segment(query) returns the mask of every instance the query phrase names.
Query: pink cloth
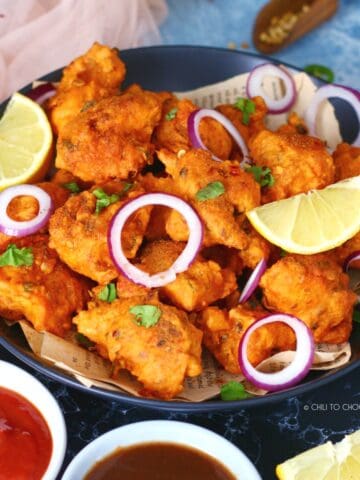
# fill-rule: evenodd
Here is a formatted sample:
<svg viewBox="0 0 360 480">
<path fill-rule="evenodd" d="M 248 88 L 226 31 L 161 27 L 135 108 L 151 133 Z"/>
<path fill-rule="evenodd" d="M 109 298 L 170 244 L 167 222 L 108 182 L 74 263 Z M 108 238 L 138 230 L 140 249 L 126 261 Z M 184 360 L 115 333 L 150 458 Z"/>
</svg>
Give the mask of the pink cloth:
<svg viewBox="0 0 360 480">
<path fill-rule="evenodd" d="M 15 91 L 41 76 L 67 64 L 74 58 L 83 53 L 96 41 L 121 49 L 145 45 L 160 43 L 161 39 L 157 26 L 167 15 L 166 0 L 0 0 L 0 101 L 5 99 Z"/>
</svg>

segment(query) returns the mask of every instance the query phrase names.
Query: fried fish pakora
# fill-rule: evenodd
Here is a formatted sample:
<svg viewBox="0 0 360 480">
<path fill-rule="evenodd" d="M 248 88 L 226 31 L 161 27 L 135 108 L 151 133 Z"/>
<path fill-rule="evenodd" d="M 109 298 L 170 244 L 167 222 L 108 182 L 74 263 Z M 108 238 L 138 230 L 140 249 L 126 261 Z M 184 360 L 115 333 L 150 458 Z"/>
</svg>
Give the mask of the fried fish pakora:
<svg viewBox="0 0 360 480">
<path fill-rule="evenodd" d="M 360 233 L 358 233 L 353 237 L 351 238 L 339 247 L 333 250 L 334 258 L 341 267 L 343 267 L 344 263 L 349 256 L 356 252 L 360 252 Z M 360 259 L 355 261 L 351 262 L 351 268 L 360 268 Z"/>
<path fill-rule="evenodd" d="M 340 143 L 336 149 L 333 153 L 333 157 L 335 166 L 335 181 L 338 181 L 360 175 L 360 148 L 350 145 L 346 143 Z"/>
<path fill-rule="evenodd" d="M 249 243 L 237 220 L 239 215 L 259 205 L 260 201 L 260 185 L 254 181 L 253 176 L 241 169 L 238 163 L 228 161 L 218 162 L 214 160 L 209 152 L 199 149 L 190 151 L 180 157 L 163 150 L 159 151 L 159 158 L 165 165 L 167 173 L 171 176 L 177 185 L 182 197 L 191 202 L 197 210 L 205 225 L 206 229 L 205 236 L 212 240 L 206 245 L 217 244 L 242 249 Z M 200 201 L 197 197 L 198 192 L 213 182 L 220 182 L 224 188 L 224 193 L 214 198 L 210 198 L 205 201 Z M 185 238 L 175 238 L 180 241 Z"/>
<path fill-rule="evenodd" d="M 123 203 L 129 198 L 134 198 L 144 191 L 135 187 L 125 195 L 123 182 L 110 182 L 100 187 L 108 194 L 118 194 L 120 198 L 97 214 L 95 210 L 97 198 L 92 192 L 86 191 L 72 197 L 51 216 L 49 229 L 50 237 L 50 246 L 57 251 L 61 259 L 75 271 L 100 283 L 105 284 L 117 277 L 118 273 L 110 257 L 107 240 L 108 229 L 111 219 Z M 122 238 L 122 246 L 128 258 L 134 258 L 143 238 L 150 217 L 151 207 L 145 207 L 134 213 L 125 226 Z"/>
<path fill-rule="evenodd" d="M 57 149 L 56 166 L 70 171 L 76 176 L 83 180 L 99 183 L 114 179 L 123 179 L 132 178 L 147 164 L 152 162 L 153 146 L 151 142 L 151 136 L 155 127 L 160 120 L 162 100 L 160 96 L 152 92 L 146 91 L 138 87 L 129 90 L 120 95 L 109 97 L 99 101 L 96 105 L 79 114 L 63 127 L 57 142 Z"/>
<path fill-rule="evenodd" d="M 10 203 L 7 210 L 8 215 L 13 219 L 17 221 L 27 221 L 33 219 L 38 213 L 39 206 L 38 202 L 34 197 L 28 196 L 20 196 L 14 198 Z M 64 204 L 70 195 L 69 190 L 50 182 L 43 182 L 36 185 L 43 189 L 51 197 L 53 204 L 53 210 L 55 210 Z M 14 238 L 0 232 L 0 249 L 5 249 L 6 247 Z M 47 232 L 49 226 L 45 225 L 40 231 L 40 233 Z"/>
<path fill-rule="evenodd" d="M 332 158 L 327 152 L 324 143 L 316 138 L 295 133 L 291 134 L 277 133 L 264 130 L 251 139 L 250 146 L 250 154 L 254 162 L 258 166 L 269 168 L 274 179 L 274 185 L 263 190 L 262 203 L 265 203 L 282 199 L 301 193 L 305 193 L 313 189 L 321 189 L 334 182 L 335 169 Z"/>
<path fill-rule="evenodd" d="M 188 99 L 179 100 L 174 96 L 163 103 L 162 118 L 154 133 L 154 142 L 157 149 L 164 148 L 176 154 L 182 150 L 189 151 L 192 147 L 188 132 L 188 119 L 191 113 L 199 108 Z M 230 158 L 230 154 L 232 149 L 232 140 L 230 136 L 220 123 L 211 118 L 204 118 L 200 123 L 199 130 L 202 140 L 208 149 L 219 158 L 226 159 Z"/>
<path fill-rule="evenodd" d="M 120 60 L 117 50 L 99 44 L 96 41 L 91 48 L 83 55 L 73 61 L 64 69 L 62 78 L 57 89 L 56 93 L 48 102 L 47 107 L 49 118 L 55 133 L 61 133 L 65 125 L 82 110 L 102 99 L 119 93 L 119 87 L 124 79 L 126 71 L 124 63 Z"/>
<path fill-rule="evenodd" d="M 267 107 L 263 98 L 258 96 L 251 99 L 254 104 L 255 111 L 249 116 L 248 124 L 244 120 L 244 115 L 242 111 L 234 105 L 226 104 L 219 105 L 215 108 L 230 120 L 234 125 L 246 143 L 247 145 L 250 138 L 257 133 L 265 128 L 265 117 L 267 113 Z M 229 156 L 228 158 L 233 158 Z"/>
<path fill-rule="evenodd" d="M 222 268 L 215 262 L 210 260 L 206 262 L 199 254 L 194 261 L 186 271 L 178 274 L 176 280 L 166 285 L 160 289 L 160 293 L 163 295 L 175 305 L 187 311 L 192 311 L 201 309 L 218 300 L 225 297 L 237 288 L 236 278 L 234 273 L 230 269 Z M 142 269 L 151 274 L 166 270 L 170 267 L 181 253 L 185 245 L 181 243 L 163 240 L 148 243 L 141 253 L 137 266 Z"/>
<path fill-rule="evenodd" d="M 294 255 L 286 255 L 265 272 L 260 281 L 260 285 L 263 290 L 263 303 L 267 309 L 277 312 L 282 312 L 293 315 L 304 321 L 312 331 L 316 343 L 324 342 L 337 344 L 348 340 L 352 329 L 352 317 L 353 307 L 357 299 L 355 293 L 349 289 L 349 278 L 328 254 L 317 254 L 308 256 Z"/>
<path fill-rule="evenodd" d="M 71 327 L 72 315 L 84 308 L 89 297 L 87 282 L 72 271 L 60 261 L 56 252 L 48 247 L 47 243 L 48 237 L 44 235 L 35 235 L 16 240 L 16 246 L 20 249 L 25 247 L 30 248 L 33 255 L 33 264 L 28 266 L 0 266 L 0 316 L 12 320 L 17 320 L 25 318 L 39 331 L 47 331 L 62 337 Z"/>
<path fill-rule="evenodd" d="M 189 322 L 186 313 L 174 307 L 163 304 L 152 297 L 141 296 L 124 299 L 118 299 L 109 304 L 102 304 L 81 313 L 73 319 L 79 331 L 100 346 L 102 352 L 106 351 L 109 359 L 114 363 L 117 369 L 123 368 L 129 370 L 144 386 L 144 393 L 164 399 L 170 399 L 180 393 L 186 376 L 198 376 L 201 372 L 201 332 Z M 160 309 L 161 315 L 156 324 L 147 328 L 137 323 L 135 315 L 129 311 L 139 305 L 152 305 Z"/>
<path fill-rule="evenodd" d="M 204 335 L 203 340 L 204 344 L 226 370 L 231 373 L 237 374 L 241 373 L 238 361 L 238 352 L 240 340 L 249 326 L 257 320 L 269 314 L 261 307 L 252 307 L 248 304 L 240 304 L 230 310 L 222 310 L 217 307 L 209 307 L 204 310 L 198 315 L 197 326 L 202 330 Z M 255 366 L 272 355 L 281 351 L 294 349 L 295 345 L 295 335 L 289 327 L 284 324 L 274 323 L 262 327 L 256 330 L 250 337 L 248 349 L 248 357 L 250 362 Z"/>
</svg>

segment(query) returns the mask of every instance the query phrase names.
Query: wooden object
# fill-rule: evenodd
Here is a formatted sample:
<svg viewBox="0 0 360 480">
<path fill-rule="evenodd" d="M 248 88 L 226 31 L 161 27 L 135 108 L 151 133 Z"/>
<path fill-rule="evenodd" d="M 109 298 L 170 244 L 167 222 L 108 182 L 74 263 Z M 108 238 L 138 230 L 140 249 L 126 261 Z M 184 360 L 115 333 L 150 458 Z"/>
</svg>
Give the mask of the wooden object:
<svg viewBox="0 0 360 480">
<path fill-rule="evenodd" d="M 279 50 L 292 43 L 334 15 L 338 7 L 338 0 L 271 0 L 260 11 L 256 19 L 253 31 L 253 41 L 257 49 L 263 53 L 270 54 Z M 280 43 L 274 44 L 270 44 L 260 40 L 261 33 L 268 32 L 272 20 L 275 16 L 279 18 L 288 12 L 298 14 L 298 19 L 288 34 Z M 309 7 L 306 11 L 302 11 L 305 4 Z"/>
</svg>

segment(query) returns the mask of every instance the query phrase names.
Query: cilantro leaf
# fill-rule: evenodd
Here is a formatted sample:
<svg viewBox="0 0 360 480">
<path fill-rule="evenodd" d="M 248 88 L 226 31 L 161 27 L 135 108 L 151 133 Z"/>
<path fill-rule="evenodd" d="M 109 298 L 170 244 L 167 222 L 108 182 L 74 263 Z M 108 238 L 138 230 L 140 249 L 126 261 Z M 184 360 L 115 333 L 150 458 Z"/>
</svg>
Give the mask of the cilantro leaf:
<svg viewBox="0 0 360 480">
<path fill-rule="evenodd" d="M 221 386 L 220 392 L 221 398 L 224 401 L 242 400 L 243 399 L 250 398 L 252 395 L 246 392 L 243 384 L 239 382 L 235 381 L 230 381 L 225 384 Z"/>
<path fill-rule="evenodd" d="M 131 314 L 135 315 L 135 322 L 140 326 L 147 328 L 151 327 L 157 324 L 162 314 L 161 310 L 159 307 L 152 305 L 137 305 L 130 308 L 129 311 Z"/>
<path fill-rule="evenodd" d="M 358 323 L 360 324 L 360 311 L 358 309 L 354 308 L 353 313 L 353 317 L 352 315 L 353 322 Z"/>
<path fill-rule="evenodd" d="M 175 107 L 168 111 L 166 115 L 165 114 L 165 119 L 168 121 L 172 120 L 176 117 L 178 109 L 178 108 Z"/>
<path fill-rule="evenodd" d="M 98 297 L 101 300 L 110 303 L 112 303 L 117 297 L 116 285 L 113 283 L 109 283 L 99 292 Z"/>
<path fill-rule="evenodd" d="M 67 189 L 72 193 L 79 193 L 81 190 L 77 182 L 68 182 L 63 184 L 63 187 Z"/>
<path fill-rule="evenodd" d="M 238 97 L 234 105 L 235 109 L 236 108 L 243 112 L 242 118 L 242 122 L 244 125 L 248 125 L 249 123 L 250 118 L 251 114 L 255 112 L 256 108 L 255 103 L 251 100 L 246 98 L 240 97 Z"/>
<path fill-rule="evenodd" d="M 260 184 L 261 187 L 271 187 L 273 186 L 275 182 L 274 178 L 271 173 L 271 170 L 267 167 L 256 166 L 252 166 L 247 168 L 246 167 L 246 171 L 252 174 L 256 182 Z"/>
<path fill-rule="evenodd" d="M 215 198 L 224 194 L 225 190 L 223 183 L 219 181 L 215 181 L 210 183 L 205 187 L 199 190 L 196 194 L 196 199 L 199 201 L 206 201 L 206 200 Z"/>
<path fill-rule="evenodd" d="M 15 244 L 9 244 L 5 252 L 0 255 L 0 267 L 7 266 L 13 266 L 17 267 L 22 266 L 29 266 L 33 265 L 34 257 L 32 252 L 32 248 L 28 248 L 24 247 L 19 249 Z"/>
<path fill-rule="evenodd" d="M 110 195 L 106 194 L 102 188 L 96 188 L 92 193 L 97 199 L 96 204 L 95 213 L 98 214 L 105 208 L 119 200 L 120 196 L 116 194 L 112 194 Z"/>
<path fill-rule="evenodd" d="M 75 334 L 75 338 L 79 345 L 84 346 L 82 347 L 88 348 L 92 347 L 96 344 L 89 339 L 89 338 L 82 334 L 78 332 Z"/>
<path fill-rule="evenodd" d="M 288 252 L 282 249 L 280 251 L 280 257 L 283 258 L 287 256 Z"/>
</svg>

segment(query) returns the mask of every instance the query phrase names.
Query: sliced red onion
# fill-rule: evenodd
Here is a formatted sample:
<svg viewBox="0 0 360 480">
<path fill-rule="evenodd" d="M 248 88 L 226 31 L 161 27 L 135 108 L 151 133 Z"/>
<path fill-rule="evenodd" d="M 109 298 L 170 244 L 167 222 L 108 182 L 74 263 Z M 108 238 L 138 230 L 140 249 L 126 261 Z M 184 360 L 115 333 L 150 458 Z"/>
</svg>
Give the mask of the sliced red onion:
<svg viewBox="0 0 360 480">
<path fill-rule="evenodd" d="M 51 214 L 53 202 L 47 192 L 34 185 L 23 184 L 7 188 L 0 193 L 0 231 L 8 236 L 23 237 L 35 233 L 47 223 Z M 10 218 L 7 213 L 8 206 L 13 199 L 20 196 L 30 196 L 35 198 L 39 204 L 39 210 L 36 217 L 27 221 L 17 221 Z"/>
<path fill-rule="evenodd" d="M 346 258 L 343 265 L 343 268 L 345 272 L 348 272 L 349 269 L 352 262 L 353 263 L 355 261 L 360 260 L 360 251 L 355 251 Z"/>
<path fill-rule="evenodd" d="M 246 91 L 248 98 L 252 98 L 256 96 L 262 96 L 268 108 L 269 113 L 278 114 L 289 111 L 296 101 L 297 95 L 296 85 L 292 76 L 285 68 L 268 63 L 266 63 L 253 68 L 248 77 L 246 87 Z M 285 88 L 285 94 L 281 99 L 276 100 L 268 96 L 262 87 L 263 80 L 265 76 L 272 76 L 280 78 L 284 82 Z"/>
<path fill-rule="evenodd" d="M 111 257 L 119 270 L 129 279 L 135 283 L 151 288 L 161 287 L 175 280 L 176 274 L 184 271 L 188 268 L 195 258 L 201 246 L 203 237 L 203 227 L 202 222 L 195 210 L 187 202 L 176 196 L 163 193 L 148 193 L 130 200 L 121 207 L 112 219 L 108 233 L 108 243 Z M 132 214 L 140 208 L 152 205 L 159 205 L 168 207 L 177 211 L 185 218 L 189 231 L 189 238 L 186 246 L 178 258 L 168 270 L 151 275 L 141 270 L 129 262 L 125 255 L 121 245 L 121 236 L 125 223 Z"/>
<path fill-rule="evenodd" d="M 313 336 L 311 331 L 303 321 L 293 316 L 285 314 L 273 314 L 256 321 L 246 330 L 240 342 L 238 358 L 240 368 L 244 376 L 253 384 L 259 388 L 269 391 L 278 391 L 292 386 L 300 382 L 306 376 L 309 371 L 313 361 L 315 348 Z M 295 356 L 292 362 L 282 370 L 274 373 L 265 373 L 258 370 L 252 366 L 247 357 L 247 348 L 251 335 L 259 328 L 263 326 L 275 322 L 279 322 L 284 323 L 294 330 L 297 343 Z"/>
<path fill-rule="evenodd" d="M 201 139 L 199 128 L 200 123 L 202 119 L 207 117 L 212 118 L 222 124 L 222 125 L 232 137 L 242 152 L 244 159 L 240 164 L 249 163 L 249 154 L 248 149 L 244 140 L 232 122 L 218 111 L 210 109 L 198 109 L 191 113 L 188 119 L 188 132 L 191 143 L 194 148 L 200 148 L 209 151 Z M 213 154 L 214 160 L 221 161 L 223 160 Z"/>
<path fill-rule="evenodd" d="M 309 130 L 309 134 L 313 136 L 317 135 L 316 121 L 318 112 L 321 105 L 324 101 L 330 98 L 340 98 L 348 102 L 354 109 L 358 119 L 359 124 L 360 126 L 360 92 L 351 88 L 335 84 L 323 85 L 315 92 L 307 109 L 304 118 Z M 354 146 L 360 146 L 360 128 L 357 136 L 353 143 Z"/>
<path fill-rule="evenodd" d="M 261 259 L 258 263 L 249 278 L 243 289 L 239 299 L 239 304 L 247 301 L 253 293 L 257 287 L 259 283 L 261 277 L 265 271 L 267 266 L 267 263 L 265 259 Z"/>
<path fill-rule="evenodd" d="M 34 101 L 41 105 L 47 100 L 53 96 L 56 92 L 56 87 L 51 83 L 43 83 L 33 88 L 33 89 L 26 93 L 26 97 L 27 96 Z"/>
</svg>

